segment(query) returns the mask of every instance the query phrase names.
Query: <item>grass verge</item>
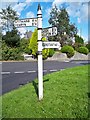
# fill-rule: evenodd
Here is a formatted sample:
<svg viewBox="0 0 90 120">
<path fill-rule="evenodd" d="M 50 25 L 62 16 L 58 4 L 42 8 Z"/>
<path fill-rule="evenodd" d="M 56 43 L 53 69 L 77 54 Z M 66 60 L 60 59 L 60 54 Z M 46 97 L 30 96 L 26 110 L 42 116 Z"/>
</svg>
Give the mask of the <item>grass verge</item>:
<svg viewBox="0 0 90 120">
<path fill-rule="evenodd" d="M 37 91 L 38 90 L 37 87 L 38 85 L 37 80 L 33 81 L 33 82 L 22 87 L 18 89 L 6 94 L 2 96 L 2 112 L 3 118 L 87 118 L 88 114 L 88 66 L 86 65 L 87 66 L 83 66 L 67 69 L 63 71 L 60 71 L 44 76 L 44 97 L 42 101 L 40 101 L 38 100 Z"/>
</svg>

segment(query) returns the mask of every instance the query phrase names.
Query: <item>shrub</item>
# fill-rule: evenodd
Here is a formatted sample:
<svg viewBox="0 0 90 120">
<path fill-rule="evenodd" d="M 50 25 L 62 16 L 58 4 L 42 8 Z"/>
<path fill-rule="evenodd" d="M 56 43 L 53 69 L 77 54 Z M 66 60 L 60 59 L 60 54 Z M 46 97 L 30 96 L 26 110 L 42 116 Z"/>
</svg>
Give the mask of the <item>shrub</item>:
<svg viewBox="0 0 90 120">
<path fill-rule="evenodd" d="M 19 52 L 19 48 L 12 48 L 7 46 L 5 42 L 3 42 L 2 45 L 2 60 L 24 60 L 24 58 L 25 57 L 21 56 L 21 52 Z"/>
<path fill-rule="evenodd" d="M 80 46 L 81 47 L 84 45 L 80 43 L 74 43 L 73 47 L 77 52 Z"/>
<path fill-rule="evenodd" d="M 49 49 L 43 49 L 42 53 L 43 57 L 44 60 L 48 58 L 49 53 Z"/>
<path fill-rule="evenodd" d="M 5 40 L 6 44 L 10 47 L 16 47 L 20 46 L 20 36 L 18 35 L 18 31 L 15 29 L 14 29 L 11 31 L 6 32 L 6 35 L 2 36 L 2 40 Z"/>
<path fill-rule="evenodd" d="M 90 53 L 90 43 L 89 43 L 85 46 L 88 48 L 88 49 Z"/>
<path fill-rule="evenodd" d="M 84 47 L 79 47 L 78 52 L 81 53 L 86 54 L 86 56 L 89 52 L 89 51 L 86 47 L 82 46 Z"/>
<path fill-rule="evenodd" d="M 38 46 L 37 40 L 38 38 L 38 33 L 37 29 L 35 29 L 30 39 L 29 47 L 32 51 L 32 54 L 35 56 L 37 56 Z"/>
<path fill-rule="evenodd" d="M 34 58 L 37 58 L 38 50 L 38 32 L 36 28 L 32 35 L 30 39 L 29 47 L 32 51 L 32 54 Z M 43 59 L 47 59 L 47 58 L 49 54 L 49 50 L 47 49 L 43 49 L 42 53 L 43 57 Z M 45 37 L 41 39 L 43 40 L 41 41 L 47 41 Z"/>
<path fill-rule="evenodd" d="M 27 46 L 24 50 L 24 52 L 30 55 L 32 52 L 33 51 L 29 48 Z"/>
<path fill-rule="evenodd" d="M 74 54 L 75 53 L 73 47 L 66 45 L 62 47 L 61 50 L 62 53 L 66 53 L 68 58 L 72 57 Z"/>
<path fill-rule="evenodd" d="M 49 49 L 49 53 L 48 57 L 52 57 L 53 56 L 55 52 L 54 49 Z"/>
<path fill-rule="evenodd" d="M 20 42 L 20 51 L 23 53 L 31 54 L 32 52 L 30 48 L 29 47 L 29 40 L 22 38 Z"/>
</svg>

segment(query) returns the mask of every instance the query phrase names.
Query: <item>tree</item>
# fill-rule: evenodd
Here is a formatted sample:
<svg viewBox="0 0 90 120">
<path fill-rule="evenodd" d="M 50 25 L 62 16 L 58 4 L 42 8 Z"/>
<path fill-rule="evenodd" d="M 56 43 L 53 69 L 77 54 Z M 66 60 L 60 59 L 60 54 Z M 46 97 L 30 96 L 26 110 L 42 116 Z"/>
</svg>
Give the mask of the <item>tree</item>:
<svg viewBox="0 0 90 120">
<path fill-rule="evenodd" d="M 85 44 L 84 43 L 84 39 L 78 35 L 75 35 L 75 43 Z"/>
<path fill-rule="evenodd" d="M 32 53 L 35 57 L 38 50 L 37 45 L 38 34 L 37 33 L 37 29 L 35 29 L 34 32 L 33 32 L 31 37 L 30 40 L 29 48 L 32 50 Z"/>
<path fill-rule="evenodd" d="M 11 31 L 7 31 L 6 33 L 7 34 L 3 36 L 2 39 L 3 40 L 5 41 L 8 46 L 12 47 L 16 47 L 20 46 L 20 35 L 19 37 L 18 32 L 15 28 Z"/>
<path fill-rule="evenodd" d="M 76 33 L 77 33 L 77 29 L 74 24 L 70 24 L 70 21 L 68 13 L 65 8 L 60 8 L 62 9 L 58 10 L 57 6 L 54 6 L 54 8 L 52 8 L 50 15 L 49 23 L 53 26 L 57 26 L 58 36 L 57 34 L 57 39 L 54 40 L 58 41 L 60 41 L 58 42 L 65 44 L 62 42 L 65 42 L 66 43 L 69 37 L 69 40 L 72 36 L 73 38 Z M 66 35 L 64 35 L 65 32 Z M 64 38 L 65 41 L 63 41 Z M 71 40 L 70 41 L 71 43 Z"/>
<path fill-rule="evenodd" d="M 47 21 L 53 26 L 57 26 L 58 28 L 58 9 L 56 5 L 52 8 L 52 9 L 50 13 L 50 19 Z"/>
<path fill-rule="evenodd" d="M 0 41 L 2 41 L 2 34 L 0 30 Z"/>
<path fill-rule="evenodd" d="M 29 39 L 22 38 L 20 41 L 20 51 L 24 53 L 31 54 L 32 52 L 29 48 Z"/>
<path fill-rule="evenodd" d="M 30 39 L 30 42 L 29 47 L 32 51 L 32 53 L 36 59 L 37 56 L 38 48 L 38 42 L 37 44 L 38 36 L 38 32 L 36 28 L 32 35 Z M 42 51 L 43 59 L 47 59 L 47 58 L 49 54 L 49 49 L 43 49 Z M 42 41 L 46 41 L 46 38 L 43 38 Z"/>
<path fill-rule="evenodd" d="M 61 9 L 61 10 L 58 15 L 58 30 L 59 34 L 61 34 L 62 35 L 65 31 L 68 35 L 69 33 L 69 20 L 70 22 L 69 17 L 67 11 L 65 9 Z"/>
<path fill-rule="evenodd" d="M 57 26 L 59 36 L 60 35 L 62 35 L 65 31 L 67 35 L 68 34 L 70 36 L 71 36 L 77 33 L 77 29 L 74 24 L 70 24 L 70 21 L 68 13 L 65 8 L 62 8 L 59 10 L 56 5 L 52 8 L 52 9 L 50 13 L 50 18 L 48 22 L 53 26 Z"/>
<path fill-rule="evenodd" d="M 77 52 L 79 48 L 83 46 L 84 46 L 84 42 L 83 38 L 78 35 L 75 35 L 75 44 L 74 42 L 73 47 Z"/>
<path fill-rule="evenodd" d="M 18 15 L 17 15 L 16 11 L 13 10 L 10 5 L 5 9 L 2 9 L 2 12 L 0 12 L 1 20 L 2 18 L 3 29 L 7 31 L 12 31 L 10 30 L 14 29 L 14 21 L 18 19 Z"/>
</svg>

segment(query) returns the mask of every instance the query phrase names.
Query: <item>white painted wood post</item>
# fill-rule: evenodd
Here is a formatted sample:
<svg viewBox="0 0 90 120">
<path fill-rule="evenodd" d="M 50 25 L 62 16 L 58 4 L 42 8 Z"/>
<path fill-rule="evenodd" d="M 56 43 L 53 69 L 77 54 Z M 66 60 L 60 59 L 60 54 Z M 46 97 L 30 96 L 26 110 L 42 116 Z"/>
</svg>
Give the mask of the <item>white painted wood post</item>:
<svg viewBox="0 0 90 120">
<path fill-rule="evenodd" d="M 40 101 L 43 97 L 43 67 L 42 54 L 42 13 L 40 3 L 38 6 L 37 14 L 37 18 L 38 22 L 37 20 L 38 26 L 37 24 L 38 34 L 38 91 L 39 99 Z"/>
</svg>

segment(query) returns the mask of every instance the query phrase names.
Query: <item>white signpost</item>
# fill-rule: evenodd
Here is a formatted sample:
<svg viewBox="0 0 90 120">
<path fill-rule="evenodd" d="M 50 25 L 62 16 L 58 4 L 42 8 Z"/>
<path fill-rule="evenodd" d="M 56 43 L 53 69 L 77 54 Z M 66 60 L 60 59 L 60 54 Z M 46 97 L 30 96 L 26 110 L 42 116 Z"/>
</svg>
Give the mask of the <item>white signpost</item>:
<svg viewBox="0 0 90 120">
<path fill-rule="evenodd" d="M 17 20 L 14 22 L 14 26 L 17 27 L 26 27 L 33 26 L 37 27 L 37 18 L 28 18 L 24 19 Z"/>
<path fill-rule="evenodd" d="M 53 36 L 57 35 L 57 27 L 46 27 L 48 28 L 43 28 L 42 31 L 42 36 L 44 37 L 49 36 Z"/>
<path fill-rule="evenodd" d="M 50 42 L 42 42 L 43 49 L 44 48 L 60 48 L 60 44 L 61 43 L 52 41 Z"/>
<path fill-rule="evenodd" d="M 38 11 L 37 15 L 38 23 L 37 30 L 38 28 L 38 90 L 39 100 L 42 100 L 43 96 L 43 68 L 42 55 L 42 14 L 40 4 L 38 6 Z"/>
<path fill-rule="evenodd" d="M 37 18 L 29 18 L 18 20 L 17 19 L 14 23 L 15 27 L 25 27 L 32 26 L 36 26 L 38 31 L 38 90 L 39 100 L 42 100 L 43 98 L 43 67 L 42 54 L 42 50 L 45 48 L 60 48 L 60 44 L 61 43 L 52 41 L 50 42 L 42 42 L 42 36 L 44 37 L 51 36 L 55 36 L 57 33 L 57 29 L 56 27 L 52 27 L 44 28 L 42 30 L 42 13 L 40 4 L 38 5 L 37 14 Z"/>
</svg>

